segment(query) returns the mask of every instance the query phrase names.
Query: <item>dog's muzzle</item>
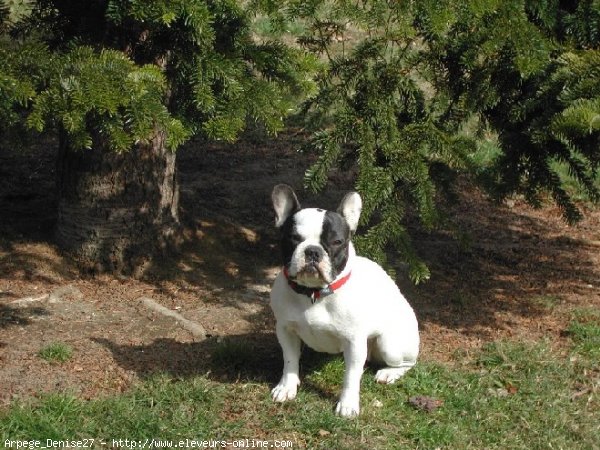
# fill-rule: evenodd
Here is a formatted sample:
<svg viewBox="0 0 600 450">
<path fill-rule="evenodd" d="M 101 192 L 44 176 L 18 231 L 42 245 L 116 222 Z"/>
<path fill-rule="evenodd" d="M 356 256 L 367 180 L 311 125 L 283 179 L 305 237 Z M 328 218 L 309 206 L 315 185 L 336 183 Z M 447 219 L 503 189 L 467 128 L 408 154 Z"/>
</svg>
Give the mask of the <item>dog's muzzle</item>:
<svg viewBox="0 0 600 450">
<path fill-rule="evenodd" d="M 300 270 L 306 274 L 318 276 L 324 277 L 323 276 L 322 270 L 318 264 L 322 261 L 324 253 L 320 247 L 312 245 L 307 247 L 304 251 L 305 266 Z"/>
<path fill-rule="evenodd" d="M 307 264 L 317 264 L 322 260 L 324 253 L 323 249 L 320 246 L 310 245 L 305 248 L 304 253 Z"/>
</svg>

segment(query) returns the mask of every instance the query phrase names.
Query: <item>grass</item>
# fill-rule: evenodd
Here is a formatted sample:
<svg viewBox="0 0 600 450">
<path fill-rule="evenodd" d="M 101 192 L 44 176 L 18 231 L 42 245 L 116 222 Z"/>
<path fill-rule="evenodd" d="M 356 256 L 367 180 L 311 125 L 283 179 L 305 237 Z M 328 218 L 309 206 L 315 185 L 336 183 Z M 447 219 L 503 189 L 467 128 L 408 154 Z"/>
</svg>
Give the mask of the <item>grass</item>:
<svg viewBox="0 0 600 450">
<path fill-rule="evenodd" d="M 600 311 L 595 309 L 586 308 L 574 311 L 574 318 L 567 330 L 573 341 L 576 349 L 579 353 L 583 354 L 589 358 L 598 361 L 600 358 Z"/>
<path fill-rule="evenodd" d="M 66 344 L 59 342 L 54 342 L 44 347 L 39 351 L 38 356 L 47 361 L 51 363 L 63 363 L 71 359 L 73 351 L 71 347 Z"/>
<path fill-rule="evenodd" d="M 354 420 L 340 419 L 332 412 L 340 388 L 344 366 L 341 358 L 308 354 L 304 361 L 303 384 L 295 401 L 281 405 L 270 400 L 268 383 L 261 382 L 224 383 L 202 376 L 181 380 L 157 375 L 124 395 L 86 401 L 67 395 L 50 395 L 28 403 L 16 404 L 0 415 L 0 438 L 3 443 L 8 439 L 58 440 L 92 438 L 97 448 L 110 448 L 113 439 L 144 440 L 149 437 L 175 441 L 182 439 L 208 439 L 232 441 L 241 439 L 290 440 L 294 448 L 329 449 L 422 449 L 540 449 L 544 448 L 592 449 L 600 447 L 600 402 L 598 396 L 600 373 L 597 367 L 600 330 L 600 310 L 583 310 L 575 314 L 567 332 L 573 344 L 570 349 L 555 350 L 549 342 L 518 342 L 504 341 L 488 343 L 472 360 L 458 360 L 452 366 L 432 362 L 420 362 L 395 386 L 383 386 L 373 382 L 373 369 L 367 369 L 362 383 L 361 416 Z M 242 345 L 220 346 L 213 360 L 220 364 L 244 353 Z M 429 412 L 412 406 L 408 399 L 416 395 L 441 400 L 441 406 Z"/>
</svg>

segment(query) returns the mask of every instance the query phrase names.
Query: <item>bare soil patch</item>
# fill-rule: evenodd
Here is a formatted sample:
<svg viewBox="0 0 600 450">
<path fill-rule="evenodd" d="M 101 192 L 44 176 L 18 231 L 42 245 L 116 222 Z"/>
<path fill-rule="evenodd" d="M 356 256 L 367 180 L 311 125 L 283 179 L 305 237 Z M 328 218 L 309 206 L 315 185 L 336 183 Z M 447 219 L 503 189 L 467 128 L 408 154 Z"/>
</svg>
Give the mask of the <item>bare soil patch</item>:
<svg viewBox="0 0 600 450">
<path fill-rule="evenodd" d="M 274 382 L 278 378 L 281 363 L 268 302 L 269 286 L 278 270 L 279 256 L 269 196 L 273 185 L 284 181 L 299 188 L 311 158 L 298 153 L 302 137 L 291 131 L 274 141 L 247 138 L 237 145 L 208 144 L 197 141 L 180 150 L 178 168 L 180 174 L 182 214 L 186 239 L 181 255 L 158 262 L 143 280 L 103 275 L 83 275 L 52 245 L 52 227 L 55 219 L 54 152 L 46 143 L 26 153 L 0 149 L 0 405 L 46 392 L 69 392 L 88 398 L 123 391 L 138 380 L 155 373 L 167 373 L 176 378 L 205 374 L 227 382 L 245 379 Z M 503 205 L 491 205 L 478 190 L 463 184 L 458 203 L 448 210 L 461 231 L 460 240 L 446 232 L 416 232 L 414 244 L 431 269 L 431 281 L 416 287 L 409 282 L 402 264 L 397 264 L 398 283 L 418 314 L 422 330 L 422 358 L 446 362 L 467 355 L 489 340 L 550 338 L 558 347 L 569 340 L 564 331 L 575 308 L 600 307 L 600 211 L 588 210 L 584 221 L 573 227 L 567 226 L 552 205 L 536 211 L 517 199 Z M 318 196 L 300 194 L 305 203 L 333 209 L 350 185 L 345 177 L 336 173 L 325 192 Z M 201 341 L 176 321 L 145 306 L 139 298 L 148 297 L 203 327 L 209 337 Z M 74 356 L 64 364 L 51 364 L 38 356 L 39 350 L 54 341 L 71 345 Z M 232 360 L 215 360 L 214 350 L 225 346 L 242 349 L 244 365 Z"/>
</svg>

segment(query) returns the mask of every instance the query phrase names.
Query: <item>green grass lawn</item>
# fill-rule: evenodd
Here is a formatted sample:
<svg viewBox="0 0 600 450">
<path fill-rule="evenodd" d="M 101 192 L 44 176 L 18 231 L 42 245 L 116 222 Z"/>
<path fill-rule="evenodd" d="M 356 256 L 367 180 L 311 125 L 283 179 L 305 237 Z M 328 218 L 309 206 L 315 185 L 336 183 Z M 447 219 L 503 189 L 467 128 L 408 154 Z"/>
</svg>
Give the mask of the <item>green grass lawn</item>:
<svg viewBox="0 0 600 450">
<path fill-rule="evenodd" d="M 111 448 L 117 439 L 128 439 L 129 447 L 149 446 L 148 437 L 176 443 L 181 439 L 224 440 L 239 446 L 262 445 L 255 441 L 238 441 L 242 439 L 268 440 L 270 445 L 290 440 L 293 448 L 358 449 L 446 448 L 451 449 L 600 449 L 600 370 L 598 366 L 600 342 L 600 310 L 586 309 L 576 313 L 567 331 L 572 345 L 567 349 L 553 349 L 551 342 L 491 342 L 469 360 L 457 356 L 453 365 L 422 361 L 394 386 L 384 386 L 374 383 L 372 369 L 367 369 L 363 379 L 360 417 L 353 420 L 337 418 L 333 412 L 343 373 L 342 358 L 308 355 L 303 382 L 297 400 L 286 404 L 274 404 L 270 399 L 270 385 L 262 382 L 223 383 L 201 376 L 180 380 L 158 375 L 143 382 L 130 392 L 122 395 L 88 401 L 65 395 L 52 395 L 24 404 L 16 404 L 0 415 L 1 445 L 7 446 L 7 440 L 80 440 L 96 448 Z M 241 348 L 224 346 L 216 352 L 215 363 L 227 363 L 229 352 L 240 354 Z M 417 396 L 439 401 L 429 411 L 415 406 L 408 400 Z"/>
</svg>

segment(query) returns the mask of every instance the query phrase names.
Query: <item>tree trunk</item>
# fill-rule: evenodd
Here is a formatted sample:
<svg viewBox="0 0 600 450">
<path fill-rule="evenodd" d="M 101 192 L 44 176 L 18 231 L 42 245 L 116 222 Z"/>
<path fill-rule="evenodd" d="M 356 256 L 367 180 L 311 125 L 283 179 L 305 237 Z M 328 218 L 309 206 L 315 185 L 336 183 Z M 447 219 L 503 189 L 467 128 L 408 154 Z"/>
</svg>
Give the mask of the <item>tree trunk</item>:
<svg viewBox="0 0 600 450">
<path fill-rule="evenodd" d="M 58 161 L 58 215 L 56 237 L 59 246 L 73 256 L 82 269 L 94 272 L 119 272 L 139 276 L 148 268 L 153 259 L 176 245 L 179 233 L 178 206 L 178 189 L 176 177 L 175 153 L 165 148 L 165 135 L 158 132 L 148 143 L 135 145 L 130 151 L 123 153 L 113 152 L 104 145 L 95 144 L 91 150 L 71 150 L 65 139 L 61 139 Z"/>
</svg>

